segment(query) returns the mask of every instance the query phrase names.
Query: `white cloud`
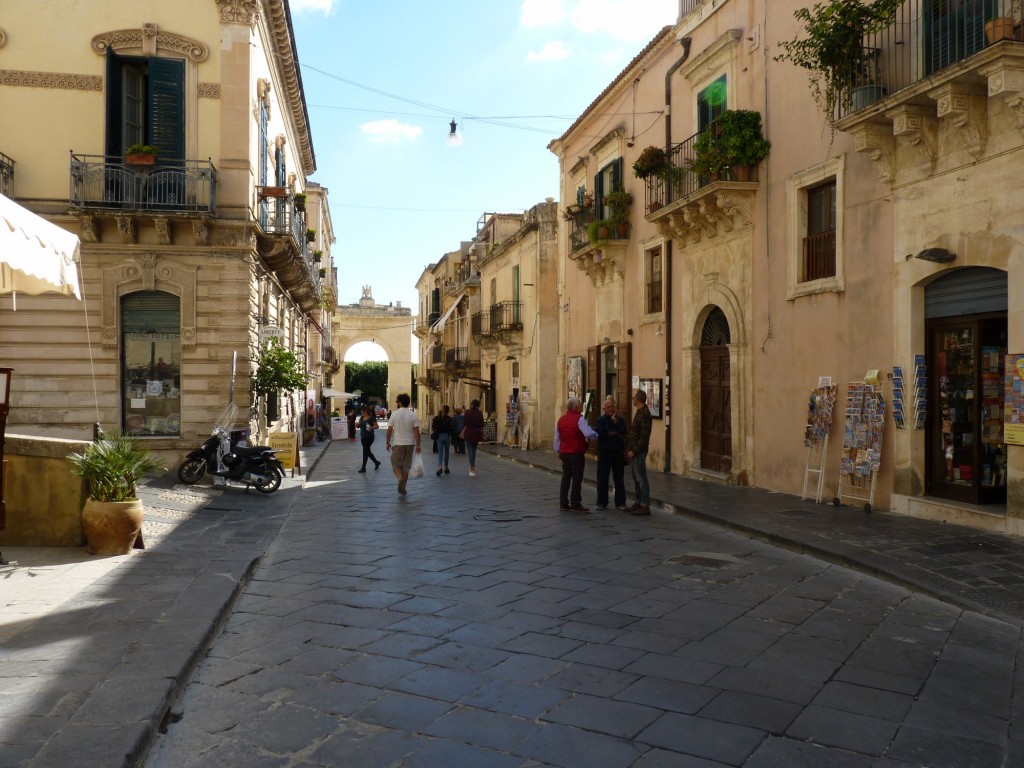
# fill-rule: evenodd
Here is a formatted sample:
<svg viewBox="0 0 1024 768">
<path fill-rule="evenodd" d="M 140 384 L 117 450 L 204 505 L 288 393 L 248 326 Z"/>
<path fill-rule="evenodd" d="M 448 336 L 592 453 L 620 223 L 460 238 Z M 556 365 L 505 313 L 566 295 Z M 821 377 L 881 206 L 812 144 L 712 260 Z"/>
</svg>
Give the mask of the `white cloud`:
<svg viewBox="0 0 1024 768">
<path fill-rule="evenodd" d="M 520 23 L 527 28 L 555 25 L 563 20 L 566 15 L 562 0 L 523 0 L 520 11 Z"/>
<path fill-rule="evenodd" d="M 322 11 L 325 15 L 329 15 L 333 9 L 334 0 L 291 0 L 290 5 L 292 12 L 299 13 L 306 11 Z"/>
<path fill-rule="evenodd" d="M 527 53 L 527 60 L 537 62 L 560 60 L 565 59 L 571 56 L 572 50 L 565 42 L 558 40 L 553 40 L 544 44 L 540 51 L 532 52 Z"/>
<path fill-rule="evenodd" d="M 422 127 L 404 124 L 395 119 L 368 122 L 361 126 L 362 133 L 368 137 L 371 142 L 378 143 L 396 144 L 406 140 L 416 140 L 422 133 Z"/>
<path fill-rule="evenodd" d="M 677 0 L 578 0 L 569 15 L 569 22 L 575 27 L 586 34 L 599 33 L 607 34 L 614 38 L 633 43 L 648 41 L 663 25 L 676 23 L 678 9 Z"/>
</svg>

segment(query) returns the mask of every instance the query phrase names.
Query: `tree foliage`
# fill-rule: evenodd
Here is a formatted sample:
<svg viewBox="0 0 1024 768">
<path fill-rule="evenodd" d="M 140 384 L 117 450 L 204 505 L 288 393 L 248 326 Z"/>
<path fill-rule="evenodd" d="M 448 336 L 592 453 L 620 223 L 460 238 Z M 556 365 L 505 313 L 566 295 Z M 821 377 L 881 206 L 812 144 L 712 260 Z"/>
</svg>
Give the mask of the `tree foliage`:
<svg viewBox="0 0 1024 768">
<path fill-rule="evenodd" d="M 368 361 L 363 363 L 345 362 L 345 390 L 349 392 L 361 391 L 365 398 L 379 398 L 382 403 L 387 395 L 388 371 L 388 363 L 384 361 Z"/>
<path fill-rule="evenodd" d="M 260 352 L 256 375 L 253 380 L 253 389 L 257 392 L 263 394 L 275 391 L 286 392 L 305 389 L 309 380 L 302 362 L 295 354 L 283 347 L 277 339 L 272 339 Z"/>
</svg>

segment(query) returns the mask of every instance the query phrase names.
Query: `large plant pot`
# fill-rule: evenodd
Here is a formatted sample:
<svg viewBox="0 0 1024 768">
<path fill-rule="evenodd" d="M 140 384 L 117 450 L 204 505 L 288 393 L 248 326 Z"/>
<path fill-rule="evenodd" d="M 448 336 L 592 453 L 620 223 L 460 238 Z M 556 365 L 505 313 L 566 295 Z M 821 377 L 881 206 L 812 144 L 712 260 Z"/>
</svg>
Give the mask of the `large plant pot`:
<svg viewBox="0 0 1024 768">
<path fill-rule="evenodd" d="M 108 556 L 129 554 L 132 548 L 143 548 L 141 532 L 143 517 L 143 503 L 138 499 L 126 502 L 100 502 L 89 499 L 86 503 L 82 513 L 82 526 L 91 554 Z"/>
<path fill-rule="evenodd" d="M 857 87 L 852 89 L 850 93 L 850 97 L 851 111 L 855 112 L 865 108 L 871 104 L 881 99 L 887 95 L 887 91 L 885 87 L 881 85 L 871 84 Z"/>
<path fill-rule="evenodd" d="M 1004 39 L 1014 39 L 1014 34 L 1015 20 L 1009 17 L 991 19 L 985 23 L 984 28 L 986 39 L 989 45 Z"/>
</svg>

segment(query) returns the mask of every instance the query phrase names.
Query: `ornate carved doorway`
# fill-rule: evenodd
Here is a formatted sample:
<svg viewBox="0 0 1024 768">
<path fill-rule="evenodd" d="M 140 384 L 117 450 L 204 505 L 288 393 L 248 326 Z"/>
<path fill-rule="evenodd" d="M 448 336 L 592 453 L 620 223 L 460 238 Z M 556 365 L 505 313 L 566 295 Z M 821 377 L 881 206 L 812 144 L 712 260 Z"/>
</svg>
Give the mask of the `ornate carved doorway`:
<svg viewBox="0 0 1024 768">
<path fill-rule="evenodd" d="M 728 321 L 721 309 L 715 307 L 707 317 L 702 332 L 700 354 L 701 371 L 700 416 L 701 448 L 700 458 L 701 468 L 717 472 L 728 473 L 732 470 L 730 361 L 729 349 L 730 333 Z"/>
</svg>

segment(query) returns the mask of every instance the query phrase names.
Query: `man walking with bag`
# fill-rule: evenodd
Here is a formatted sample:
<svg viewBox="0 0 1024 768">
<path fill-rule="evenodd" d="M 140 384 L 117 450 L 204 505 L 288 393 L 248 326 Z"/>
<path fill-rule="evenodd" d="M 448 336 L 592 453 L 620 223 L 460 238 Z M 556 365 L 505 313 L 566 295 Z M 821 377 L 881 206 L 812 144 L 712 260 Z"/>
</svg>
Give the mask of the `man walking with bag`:
<svg viewBox="0 0 1024 768">
<path fill-rule="evenodd" d="M 630 462 L 635 484 L 636 503 L 629 509 L 630 514 L 636 516 L 650 516 L 650 493 L 646 465 L 652 422 L 652 418 L 647 403 L 647 392 L 638 389 L 632 398 L 635 411 L 626 439 L 626 457 Z"/>
<path fill-rule="evenodd" d="M 398 480 L 397 493 L 404 495 L 413 459 L 413 454 L 421 452 L 420 437 L 420 427 L 416 414 L 409 409 L 410 399 L 408 394 L 402 393 L 397 396 L 398 409 L 392 413 L 388 421 L 388 428 L 386 434 L 386 449 L 391 452 L 391 462 L 394 473 Z"/>
</svg>

